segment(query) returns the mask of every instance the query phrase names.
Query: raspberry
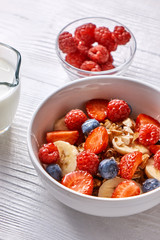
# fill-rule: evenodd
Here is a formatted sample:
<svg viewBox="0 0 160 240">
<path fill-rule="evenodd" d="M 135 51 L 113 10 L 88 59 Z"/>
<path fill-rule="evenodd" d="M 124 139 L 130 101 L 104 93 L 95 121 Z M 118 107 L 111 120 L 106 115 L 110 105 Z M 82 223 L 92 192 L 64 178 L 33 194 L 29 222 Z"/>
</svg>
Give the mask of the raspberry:
<svg viewBox="0 0 160 240">
<path fill-rule="evenodd" d="M 103 71 L 105 71 L 110 70 L 114 68 L 115 68 L 113 64 L 109 62 L 108 64 L 108 62 L 106 63 L 101 65 L 102 72 Z"/>
<path fill-rule="evenodd" d="M 96 63 L 93 61 L 84 61 L 80 67 L 81 69 L 89 71 L 101 71 L 101 67 Z"/>
<path fill-rule="evenodd" d="M 129 41 L 131 37 L 130 33 L 126 31 L 124 27 L 122 26 L 116 26 L 114 29 L 113 35 L 112 35 L 114 40 L 115 40 L 116 43 L 120 45 L 125 45 L 128 41 L 129 43 Z"/>
<path fill-rule="evenodd" d="M 144 145 L 147 146 L 155 144 L 159 140 L 160 136 L 160 127 L 159 129 L 156 125 L 152 124 L 147 124 L 143 125 L 140 129 L 139 134 L 139 142 Z"/>
<path fill-rule="evenodd" d="M 160 150 L 158 150 L 154 156 L 154 167 L 159 170 L 160 170 Z"/>
<path fill-rule="evenodd" d="M 127 118 L 129 115 L 131 111 L 128 105 L 124 100 L 115 99 L 111 100 L 108 104 L 107 111 L 107 115 L 108 119 L 112 121 L 113 122 L 118 122 L 123 120 Z"/>
<path fill-rule="evenodd" d="M 70 53 L 66 55 L 65 60 L 71 65 L 77 68 L 80 68 L 81 64 L 86 60 L 86 57 L 79 52 L 78 51 L 74 53 Z"/>
<path fill-rule="evenodd" d="M 88 54 L 89 58 L 94 61 L 98 63 L 99 64 L 105 63 L 107 62 L 109 57 L 109 53 L 106 47 L 105 47 L 101 45 L 96 45 L 98 46 L 95 46 L 89 49 Z"/>
<path fill-rule="evenodd" d="M 55 162 L 59 159 L 59 155 L 58 148 L 53 144 L 55 143 L 47 143 L 49 144 L 44 144 L 39 150 L 39 151 L 38 155 L 41 162 L 46 164 L 55 163 L 57 163 Z"/>
<path fill-rule="evenodd" d="M 81 129 L 81 125 L 87 120 L 87 117 L 83 111 L 79 109 L 74 109 L 70 111 L 66 114 L 65 119 L 65 123 L 69 130 L 79 130 Z"/>
<path fill-rule="evenodd" d="M 90 47 L 91 46 L 86 46 L 84 42 L 83 41 L 79 41 L 79 42 L 77 47 L 80 53 L 82 53 L 82 54 L 87 56 L 88 55 L 88 51 Z"/>
<path fill-rule="evenodd" d="M 80 41 L 81 41 L 85 42 L 86 45 L 89 45 L 95 42 L 94 35 L 94 31 L 96 27 L 97 26 L 91 23 L 87 23 L 87 24 L 82 25 L 76 28 L 75 33 L 75 38 L 76 38 Z"/>
<path fill-rule="evenodd" d="M 77 48 L 77 43 L 75 39 L 73 37 L 71 33 L 68 32 L 64 32 L 60 34 L 59 37 L 58 41 L 59 43 L 59 47 L 62 51 L 64 53 L 71 53 L 76 52 Z"/>
<path fill-rule="evenodd" d="M 95 175 L 96 174 L 98 170 L 99 160 L 97 155 L 89 150 L 81 152 L 77 155 L 77 166 L 79 170 L 83 170 L 88 172 L 93 175 Z"/>
<path fill-rule="evenodd" d="M 109 50 L 107 51 L 115 51 L 117 48 L 117 44 L 114 40 L 112 36 L 112 34 L 108 28 L 104 27 L 98 27 L 100 28 L 96 28 L 95 31 L 95 40 L 100 44 L 104 46 Z"/>
</svg>

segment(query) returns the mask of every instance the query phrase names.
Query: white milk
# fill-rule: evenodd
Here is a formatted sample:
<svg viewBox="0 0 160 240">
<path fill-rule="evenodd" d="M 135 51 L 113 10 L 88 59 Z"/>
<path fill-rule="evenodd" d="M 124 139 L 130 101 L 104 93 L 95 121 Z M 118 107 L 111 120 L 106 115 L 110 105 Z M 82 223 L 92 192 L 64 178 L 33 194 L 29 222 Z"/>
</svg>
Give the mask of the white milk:
<svg viewBox="0 0 160 240">
<path fill-rule="evenodd" d="M 0 134 L 7 130 L 11 124 L 16 111 L 19 99 L 19 84 L 15 87 L 10 87 L 3 85 L 0 84 Z M 4 82 L 13 83 L 14 76 L 15 74 L 15 70 L 12 66 L 11 64 L 10 64 L 6 61 L 0 58 L 0 82 Z"/>
</svg>

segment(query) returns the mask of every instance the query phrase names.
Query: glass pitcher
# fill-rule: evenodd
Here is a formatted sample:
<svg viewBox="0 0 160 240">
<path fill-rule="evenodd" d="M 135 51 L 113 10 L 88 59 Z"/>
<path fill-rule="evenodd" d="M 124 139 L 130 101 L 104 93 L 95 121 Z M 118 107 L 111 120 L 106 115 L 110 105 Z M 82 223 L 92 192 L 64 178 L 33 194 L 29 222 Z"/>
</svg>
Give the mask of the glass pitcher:
<svg viewBox="0 0 160 240">
<path fill-rule="evenodd" d="M 0 134 L 1 134 L 8 130 L 12 122 L 16 112 L 19 100 L 20 92 L 20 83 L 19 74 L 21 62 L 21 56 L 19 52 L 15 49 L 5 44 L 1 43 L 0 44 Z"/>
</svg>

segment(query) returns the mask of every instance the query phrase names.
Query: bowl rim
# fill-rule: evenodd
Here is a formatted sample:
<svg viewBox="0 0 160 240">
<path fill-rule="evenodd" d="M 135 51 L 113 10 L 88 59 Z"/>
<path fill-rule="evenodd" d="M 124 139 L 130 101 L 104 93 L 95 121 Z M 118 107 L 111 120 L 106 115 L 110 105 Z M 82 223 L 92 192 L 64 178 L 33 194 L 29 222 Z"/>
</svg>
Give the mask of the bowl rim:
<svg viewBox="0 0 160 240">
<path fill-rule="evenodd" d="M 149 83 L 147 83 L 142 80 L 138 80 L 134 78 L 130 77 L 120 76 L 93 76 L 89 77 L 81 78 L 75 81 L 69 82 L 64 85 L 56 90 L 55 90 L 50 94 L 38 105 L 36 109 L 32 115 L 27 131 L 27 145 L 30 158 L 32 163 L 35 168 L 36 172 L 41 172 L 42 176 L 43 174 L 47 180 L 53 184 L 56 184 L 58 188 L 65 190 L 63 191 L 68 191 L 72 194 L 78 197 L 84 198 L 92 201 L 93 200 L 100 201 L 113 202 L 126 202 L 124 201 L 139 199 L 148 197 L 153 194 L 160 191 L 160 187 L 146 193 L 145 193 L 135 196 L 123 198 L 109 198 L 93 196 L 80 193 L 66 187 L 59 182 L 57 181 L 48 174 L 42 166 L 36 157 L 32 148 L 32 146 L 31 142 L 32 142 L 31 138 L 35 136 L 32 135 L 32 126 L 35 118 L 37 114 L 43 105 L 54 95 L 60 92 L 73 85 L 79 84 L 87 82 L 88 83 L 92 82 L 92 80 L 111 79 L 117 79 L 132 83 L 133 83 L 144 86 L 150 88 L 155 91 L 160 93 L 160 88 L 153 85 Z"/>
<path fill-rule="evenodd" d="M 77 75 L 78 74 L 86 74 L 96 76 L 101 75 L 112 74 L 120 71 L 123 70 L 124 67 L 130 64 L 134 57 L 137 49 L 137 44 L 136 39 L 134 35 L 130 29 L 123 24 L 116 20 L 109 18 L 104 17 L 100 17 L 96 16 L 98 17 L 88 17 L 77 19 L 69 23 L 62 28 L 58 34 L 56 38 L 56 41 L 55 48 L 58 58 L 63 62 L 64 66 L 65 69 L 73 74 L 77 74 L 73 72 L 70 70 L 78 71 Z M 115 24 L 123 26 L 126 30 L 130 33 L 133 40 L 134 48 L 133 52 L 129 59 L 124 63 L 112 69 L 104 71 L 89 71 L 77 68 L 71 65 L 63 59 L 60 53 L 59 47 L 58 44 L 59 35 L 69 26 L 72 25 L 72 24 L 82 20 L 89 20 L 92 19 L 101 19 L 108 20 L 114 22 L 115 22 Z M 66 66 L 67 64 L 67 68 Z M 84 76 L 85 78 L 85 75 Z"/>
</svg>

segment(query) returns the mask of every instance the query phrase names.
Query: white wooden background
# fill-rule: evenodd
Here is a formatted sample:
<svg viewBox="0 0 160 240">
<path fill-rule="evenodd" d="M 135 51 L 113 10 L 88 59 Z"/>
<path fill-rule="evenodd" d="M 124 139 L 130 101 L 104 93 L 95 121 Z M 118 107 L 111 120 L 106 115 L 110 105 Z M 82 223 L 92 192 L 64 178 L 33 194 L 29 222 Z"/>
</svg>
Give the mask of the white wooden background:
<svg viewBox="0 0 160 240">
<path fill-rule="evenodd" d="M 101 16 L 115 19 L 123 23 L 131 29 L 137 40 L 137 52 L 134 60 L 132 64 L 125 74 L 148 82 L 160 87 L 160 0 L 91 0 L 82 0 L 78 1 L 70 0 L 0 0 L 0 41 L 8 44 L 14 47 L 22 53 L 21 81 L 22 85 L 20 103 L 12 126 L 6 134 L 0 137 L 0 240 L 29 240 L 33 239 L 44 240 L 80 240 L 84 239 L 91 240 L 122 240 L 126 240 L 159 239 L 160 233 L 159 221 L 160 217 L 160 205 L 140 214 L 128 217 L 114 218 L 103 218 L 86 215 L 75 211 L 65 206 L 50 196 L 44 188 L 35 171 L 31 163 L 27 150 L 26 138 L 27 128 L 32 115 L 38 104 L 49 94 L 68 81 L 67 76 L 58 62 L 55 50 L 55 41 L 58 31 L 66 24 L 78 18 L 90 16 Z"/>
</svg>

